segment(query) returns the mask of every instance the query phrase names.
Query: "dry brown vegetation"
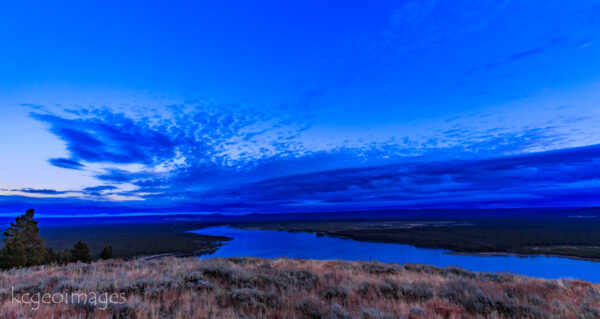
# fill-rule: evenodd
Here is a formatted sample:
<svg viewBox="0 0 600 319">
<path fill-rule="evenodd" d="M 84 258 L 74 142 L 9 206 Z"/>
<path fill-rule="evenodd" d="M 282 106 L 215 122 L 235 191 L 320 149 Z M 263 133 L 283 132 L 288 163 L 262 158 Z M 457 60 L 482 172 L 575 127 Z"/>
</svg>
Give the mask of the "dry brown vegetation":
<svg viewBox="0 0 600 319">
<path fill-rule="evenodd" d="M 10 270 L 0 273 L 0 318 L 264 318 L 356 318 L 373 319 L 396 318 L 600 318 L 600 286 L 581 281 L 536 279 L 506 274 L 476 273 L 456 268 L 439 268 L 422 265 L 385 264 L 376 262 L 359 262 L 245 258 L 209 259 L 185 258 L 167 258 L 158 260 L 104 261 L 88 264 L 71 264 L 64 266 Z M 11 294 L 38 293 L 58 293 L 73 292 L 123 292 L 127 296 L 124 304 L 109 304 L 105 311 L 87 302 L 72 304 L 41 304 L 39 310 L 32 310 L 32 305 L 12 303 Z"/>
</svg>

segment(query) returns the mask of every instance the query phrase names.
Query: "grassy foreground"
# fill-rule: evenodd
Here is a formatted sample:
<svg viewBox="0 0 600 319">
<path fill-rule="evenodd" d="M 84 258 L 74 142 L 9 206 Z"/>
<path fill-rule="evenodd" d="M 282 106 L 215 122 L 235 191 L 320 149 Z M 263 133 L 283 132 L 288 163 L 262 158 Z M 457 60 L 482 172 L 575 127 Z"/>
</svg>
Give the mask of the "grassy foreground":
<svg viewBox="0 0 600 319">
<path fill-rule="evenodd" d="M 456 268 L 439 268 L 422 265 L 405 265 L 370 262 L 322 261 L 285 259 L 231 258 L 227 259 L 165 258 L 156 260 L 104 261 L 87 264 L 80 263 L 57 267 L 19 269 L 0 273 L 0 318 L 9 318 L 272 318 L 516 318 L 596 318 L 600 316 L 600 286 L 581 281 L 536 279 L 508 274 L 476 273 Z M 46 293 L 122 293 L 124 298 L 104 306 L 81 299 L 73 304 L 40 304 L 35 311 L 31 304 L 17 303 L 12 299 L 15 295 Z"/>
</svg>

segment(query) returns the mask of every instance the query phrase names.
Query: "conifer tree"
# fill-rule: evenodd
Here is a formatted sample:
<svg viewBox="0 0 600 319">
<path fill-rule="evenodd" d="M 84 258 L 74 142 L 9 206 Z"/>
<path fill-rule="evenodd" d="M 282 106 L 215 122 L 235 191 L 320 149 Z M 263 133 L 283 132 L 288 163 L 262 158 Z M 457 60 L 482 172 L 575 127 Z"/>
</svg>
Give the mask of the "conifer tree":
<svg viewBox="0 0 600 319">
<path fill-rule="evenodd" d="M 39 234 L 38 222 L 33 219 L 34 213 L 34 209 L 28 209 L 26 213 L 16 218 L 16 219 L 4 233 L 4 246 L 0 254 L 0 266 L 3 268 L 24 267 L 38 265 L 44 261 L 46 253 L 46 249 L 43 245 L 44 241 Z"/>
<path fill-rule="evenodd" d="M 104 248 L 101 252 L 99 257 L 104 260 L 110 259 L 114 258 L 114 257 L 111 244 L 105 247 Z"/>
<path fill-rule="evenodd" d="M 74 262 L 81 261 L 87 263 L 91 262 L 91 257 L 88 246 L 84 242 L 80 241 L 78 241 L 73 247 L 70 252 L 71 261 Z"/>
</svg>

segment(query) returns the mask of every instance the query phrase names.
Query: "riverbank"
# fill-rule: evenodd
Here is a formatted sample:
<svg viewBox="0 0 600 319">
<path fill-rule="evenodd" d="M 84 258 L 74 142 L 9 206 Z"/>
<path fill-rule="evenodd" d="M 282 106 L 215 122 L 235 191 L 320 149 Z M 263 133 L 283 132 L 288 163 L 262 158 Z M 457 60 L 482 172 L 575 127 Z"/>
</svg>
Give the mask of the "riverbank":
<svg viewBox="0 0 600 319">
<path fill-rule="evenodd" d="M 401 265 L 372 262 L 323 261 L 291 259 L 225 258 L 179 258 L 167 257 L 162 259 L 125 261 L 115 260 L 55 267 L 19 269 L 0 273 L 0 318 L 30 317 L 35 318 L 89 318 L 235 318 L 250 317 L 275 318 L 491 318 L 599 317 L 600 286 L 582 281 L 537 279 L 504 273 L 478 273 L 456 268 L 443 268 L 414 264 Z M 81 301 L 71 304 L 40 303 L 33 311 L 31 303 L 14 303 L 10 296 L 16 292 L 19 296 L 46 292 L 63 294 L 76 292 L 78 296 L 106 293 L 119 295 L 119 299 L 103 304 L 100 299 Z"/>
</svg>

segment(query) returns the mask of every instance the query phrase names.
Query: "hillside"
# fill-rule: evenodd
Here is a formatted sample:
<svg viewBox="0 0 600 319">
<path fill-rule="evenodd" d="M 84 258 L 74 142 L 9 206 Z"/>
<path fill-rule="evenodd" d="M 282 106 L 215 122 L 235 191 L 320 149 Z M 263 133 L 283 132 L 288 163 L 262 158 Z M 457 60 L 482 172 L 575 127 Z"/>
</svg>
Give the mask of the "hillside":
<svg viewBox="0 0 600 319">
<path fill-rule="evenodd" d="M 244 258 L 214 259 L 180 258 L 165 258 L 160 260 L 104 261 L 88 264 L 71 264 L 64 266 L 12 270 L 0 273 L 0 317 L 5 318 L 246 318 L 529 318 L 596 318 L 600 316 L 600 286 L 581 281 L 536 279 L 506 274 L 476 273 L 456 268 L 438 268 L 422 265 L 385 264 L 376 262 L 358 262 Z"/>
</svg>

